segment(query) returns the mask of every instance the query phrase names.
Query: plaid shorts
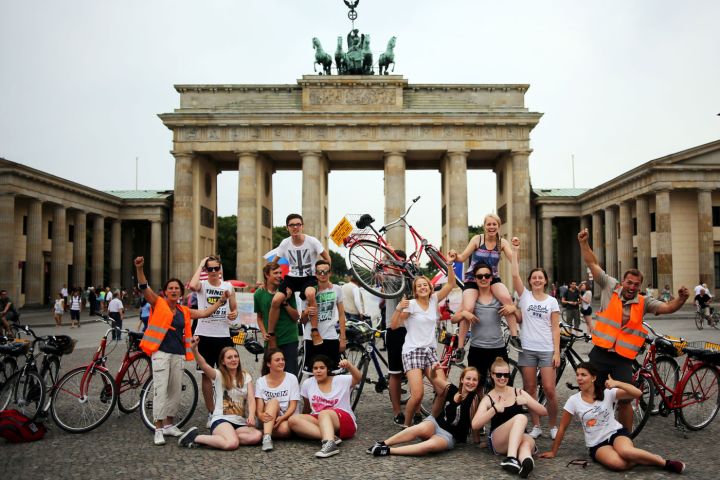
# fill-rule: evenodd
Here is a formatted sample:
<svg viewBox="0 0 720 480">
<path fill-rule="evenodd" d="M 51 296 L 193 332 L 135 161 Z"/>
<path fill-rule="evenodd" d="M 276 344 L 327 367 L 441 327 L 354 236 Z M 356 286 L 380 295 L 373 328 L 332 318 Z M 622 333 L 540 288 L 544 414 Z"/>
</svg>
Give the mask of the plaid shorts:
<svg viewBox="0 0 720 480">
<path fill-rule="evenodd" d="M 404 372 L 405 372 L 415 369 L 419 369 L 423 370 L 430 367 L 439 361 L 435 347 L 427 347 L 425 348 L 416 348 L 407 353 L 402 353 L 402 360 Z"/>
</svg>

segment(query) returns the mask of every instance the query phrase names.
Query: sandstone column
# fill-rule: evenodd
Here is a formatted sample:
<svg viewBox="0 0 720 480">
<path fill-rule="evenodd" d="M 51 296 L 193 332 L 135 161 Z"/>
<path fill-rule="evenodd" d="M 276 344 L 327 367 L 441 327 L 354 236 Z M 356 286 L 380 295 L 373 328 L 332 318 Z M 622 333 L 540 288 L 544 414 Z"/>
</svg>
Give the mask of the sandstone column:
<svg viewBox="0 0 720 480">
<path fill-rule="evenodd" d="M 605 271 L 613 277 L 617 278 L 617 228 L 615 211 L 613 206 L 605 207 Z"/>
<path fill-rule="evenodd" d="M 104 217 L 99 215 L 94 216 L 93 231 L 92 259 L 91 274 L 92 282 L 95 287 L 104 286 Z"/>
<path fill-rule="evenodd" d="M 636 199 L 637 236 L 637 250 L 638 268 L 643 275 L 645 285 L 652 283 L 653 275 L 653 270 L 651 258 L 651 231 L 649 206 L 647 197 L 641 196 Z M 653 285 L 654 289 L 659 286 Z"/>
<path fill-rule="evenodd" d="M 85 287 L 86 279 L 85 273 L 86 269 L 86 221 L 87 215 L 85 211 L 76 210 L 74 214 L 74 228 L 73 251 L 73 267 L 74 277 L 72 282 L 74 287 Z"/>
<path fill-rule="evenodd" d="M 15 250 L 15 195 L 2 195 L 0 198 L 0 281 L 2 284 L 1 288 L 6 289 L 13 302 L 19 302 L 19 280 Z"/>
<path fill-rule="evenodd" d="M 237 244 L 236 273 L 238 279 L 251 283 L 256 280 L 256 267 L 259 257 L 266 252 L 260 252 L 257 243 L 258 219 L 259 215 L 257 199 L 259 190 L 257 183 L 258 155 L 255 151 L 238 152 L 238 164 L 239 178 L 238 182 L 237 235 Z M 305 185 L 303 179 L 303 195 L 305 191 Z"/>
<path fill-rule="evenodd" d="M 512 183 L 512 205 L 511 230 L 508 230 L 508 234 L 519 238 L 522 246 L 520 251 L 519 266 L 521 272 L 529 272 L 531 268 L 530 259 L 531 246 L 530 227 L 531 222 L 530 207 L 530 190 L 529 157 L 531 151 L 512 151 L 512 170 L 513 174 Z"/>
<path fill-rule="evenodd" d="M 51 272 L 50 297 L 54 300 L 64 284 L 67 284 L 67 272 L 68 268 L 67 255 L 66 213 L 66 208 L 61 205 L 54 206 L 51 248 Z"/>
<path fill-rule="evenodd" d="M 468 151 L 461 150 L 457 151 L 448 151 L 445 159 L 442 174 L 443 189 L 445 194 L 446 202 L 444 206 L 444 220 L 446 233 L 443 237 L 447 239 L 440 247 L 445 251 L 452 249 L 462 251 L 467 244 L 468 236 L 467 178 L 467 157 Z"/>
<path fill-rule="evenodd" d="M 385 209 L 384 224 L 396 219 L 405 212 L 406 207 L 405 202 L 405 172 L 406 168 L 405 157 L 405 151 L 394 151 L 385 153 L 384 164 L 384 185 Z M 389 230 L 386 236 L 388 241 L 394 248 L 399 249 L 406 250 L 406 232 L 404 227 L 397 227 Z"/>
<path fill-rule="evenodd" d="M 712 197 L 711 190 L 702 189 L 698 191 L 698 242 L 699 264 L 699 272 L 700 282 L 706 284 L 710 292 L 714 292 L 715 287 L 714 276 L 714 247 L 713 236 L 712 213 Z"/>
<path fill-rule="evenodd" d="M 657 264 L 658 271 L 657 274 L 659 288 L 662 289 L 667 284 L 673 290 L 673 271 L 672 246 L 670 208 L 670 190 L 661 190 L 656 193 L 655 205 L 656 221 L 656 242 Z"/>
<path fill-rule="evenodd" d="M 621 275 L 629 269 L 634 267 L 633 256 L 633 243 L 632 239 L 633 235 L 633 227 L 632 222 L 631 207 L 629 201 L 625 201 L 620 204 L 619 212 L 620 222 L 620 241 L 618 247 L 618 255 L 620 267 L 618 273 Z"/>
<path fill-rule="evenodd" d="M 164 280 L 162 277 L 162 223 L 158 220 L 151 221 L 150 256 L 150 282 L 154 285 L 160 285 Z M 136 275 L 133 271 L 133 277 Z"/>
<path fill-rule="evenodd" d="M 592 213 L 592 248 L 595 255 L 600 266 L 605 266 L 605 245 L 603 233 L 603 217 L 600 211 L 597 211 Z M 593 288 L 593 297 L 597 299 L 600 298 L 601 292 L 599 288 Z"/>
<path fill-rule="evenodd" d="M 43 265 L 42 242 L 42 201 L 35 199 L 30 199 L 28 205 L 27 228 L 27 242 L 25 276 L 26 285 L 25 290 L 26 293 L 25 300 L 25 306 L 39 306 L 44 304 L 42 291 L 43 287 Z"/>
<path fill-rule="evenodd" d="M 111 276 L 110 285 L 113 290 L 121 287 L 121 250 L 122 242 L 121 221 L 118 219 L 113 219 L 111 223 L 110 262 L 110 270 Z"/>
<path fill-rule="evenodd" d="M 302 151 L 298 153 L 302 156 L 302 214 L 304 221 L 304 233 L 308 234 L 317 238 L 321 237 L 321 211 L 322 205 L 321 194 L 322 196 L 321 187 L 322 161 L 320 151 Z"/>
<path fill-rule="evenodd" d="M 547 271 L 550 285 L 554 280 L 554 275 L 553 260 L 554 254 L 553 250 L 552 223 L 552 218 L 546 217 L 542 217 L 542 267 Z"/>
<path fill-rule="evenodd" d="M 194 272 L 193 257 L 194 222 L 193 215 L 193 158 L 191 153 L 174 152 L 175 162 L 175 175 L 172 236 L 173 250 L 170 275 L 185 280 L 190 278 Z M 156 282 L 162 280 L 152 279 Z"/>
</svg>

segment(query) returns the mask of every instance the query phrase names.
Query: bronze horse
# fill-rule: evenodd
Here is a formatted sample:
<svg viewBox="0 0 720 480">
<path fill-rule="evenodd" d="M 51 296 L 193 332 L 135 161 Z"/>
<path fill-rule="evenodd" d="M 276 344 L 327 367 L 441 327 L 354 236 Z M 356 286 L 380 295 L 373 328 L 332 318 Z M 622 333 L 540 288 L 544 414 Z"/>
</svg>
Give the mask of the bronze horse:
<svg viewBox="0 0 720 480">
<path fill-rule="evenodd" d="M 388 75 L 388 68 L 391 63 L 393 66 L 392 71 L 394 72 L 395 61 L 394 60 L 394 48 L 396 44 L 396 38 L 394 35 L 388 42 L 386 51 L 380 55 L 379 60 L 379 74 Z"/>
<path fill-rule="evenodd" d="M 320 72 L 320 74 L 330 75 L 331 71 L 332 59 L 330 55 L 324 51 L 320 42 L 316 36 L 312 40 L 313 47 L 315 51 L 315 61 L 313 65 L 314 72 L 317 72 L 316 65 L 320 64 L 323 68 L 323 72 Z"/>
</svg>

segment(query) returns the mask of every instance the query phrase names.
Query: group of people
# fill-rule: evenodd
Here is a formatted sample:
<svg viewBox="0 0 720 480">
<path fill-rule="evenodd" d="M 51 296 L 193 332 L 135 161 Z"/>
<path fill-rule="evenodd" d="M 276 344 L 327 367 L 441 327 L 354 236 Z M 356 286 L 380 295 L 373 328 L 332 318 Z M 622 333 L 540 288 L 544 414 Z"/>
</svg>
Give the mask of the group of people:
<svg viewBox="0 0 720 480">
<path fill-rule="evenodd" d="M 657 465 L 679 473 L 685 468 L 683 462 L 669 461 L 634 447 L 626 432 L 633 418 L 627 401 L 641 394 L 631 384 L 632 362 L 647 334 L 641 322 L 645 313 L 663 314 L 678 310 L 688 297 L 687 289 L 681 287 L 675 300 L 665 303 L 638 295 L 643 274 L 630 269 L 619 282 L 602 271 L 590 247 L 586 229 L 577 235 L 583 258 L 602 293 L 599 312 L 592 328 L 593 347 L 589 361 L 576 370 L 580 392 L 567 401 L 559 424 L 554 370 L 560 363 L 559 301 L 547 293 L 548 275 L 542 267 L 532 269 L 524 282 L 517 262 L 521 245 L 516 237 L 509 242 L 499 236 L 500 218 L 489 214 L 484 221 L 485 233 L 473 238 L 464 252 L 448 251 L 448 263 L 470 259 L 461 308 L 451 319 L 469 333 L 468 367 L 463 370 L 458 386 L 449 383 L 438 363 L 436 333 L 439 305 L 455 286 L 454 269 L 448 267 L 448 282 L 435 293 L 431 280 L 420 275 L 411 282 L 412 297 L 386 301 L 387 317 L 391 319 L 386 338 L 390 375 L 390 392 L 394 421 L 404 430 L 372 445 L 367 452 L 374 455 L 417 455 L 448 450 L 485 430 L 489 452 L 506 457 L 499 464 L 505 469 L 526 478 L 534 468 L 535 439 L 543 433 L 539 418 L 547 416 L 554 448 L 542 456 L 554 457 L 573 415 L 581 420 L 591 457 L 611 469 L 622 470 L 637 464 Z M 156 386 L 154 404 L 155 444 L 164 444 L 166 435 L 179 436 L 180 446 L 204 445 L 224 449 L 259 443 L 264 451 L 273 450 L 273 440 L 294 435 L 322 442 L 315 456 L 326 457 L 339 453 L 338 444 L 354 435 L 358 425 L 350 404 L 350 394 L 362 374 L 349 362 L 339 358 L 347 343 L 342 289 L 329 281 L 330 258 L 318 240 L 303 233 L 302 216 L 293 213 L 285 220 L 290 236 L 281 242 L 276 258 L 263 268 L 264 284 L 254 295 L 259 328 L 267 344 L 260 378 L 254 381 L 244 369 L 229 336 L 228 322 L 238 317 L 232 288 L 220 279 L 221 259 L 209 256 L 202 261 L 188 286 L 198 294 L 198 310 L 179 305 L 185 289 L 180 279 L 167 280 L 161 297 L 147 285 L 141 256 L 135 260 L 139 288 L 152 310 L 141 346 L 152 358 Z M 173 424 L 183 360 L 194 360 L 203 374 L 202 387 L 211 435 L 200 435 L 197 426 L 181 433 Z M 518 363 L 523 376 L 523 389 L 509 387 L 510 367 L 500 325 L 504 316 L 519 351 Z M 431 416 L 424 419 L 417 413 L 424 393 L 423 375 L 432 382 L 436 393 Z M 299 386 L 297 380 L 298 324 L 301 328 L 306 354 L 306 368 L 313 374 Z M 511 261 L 512 287 L 518 298 L 517 306 L 498 274 L 502 254 Z M 411 393 L 403 413 L 400 402 L 400 382 L 405 375 Z M 547 400 L 545 407 L 536 401 L 538 368 Z M 277 262 L 279 255 L 289 259 L 289 273 L 283 278 Z M 576 299 L 564 297 L 563 302 L 573 302 L 583 309 L 582 284 Z M 331 374 L 338 366 L 348 374 Z M 199 280 L 202 271 L 207 272 L 207 280 Z M 295 301 L 295 292 L 300 293 L 300 306 Z M 530 433 L 525 408 L 530 412 Z M 616 405 L 619 422 L 613 419 Z"/>
</svg>

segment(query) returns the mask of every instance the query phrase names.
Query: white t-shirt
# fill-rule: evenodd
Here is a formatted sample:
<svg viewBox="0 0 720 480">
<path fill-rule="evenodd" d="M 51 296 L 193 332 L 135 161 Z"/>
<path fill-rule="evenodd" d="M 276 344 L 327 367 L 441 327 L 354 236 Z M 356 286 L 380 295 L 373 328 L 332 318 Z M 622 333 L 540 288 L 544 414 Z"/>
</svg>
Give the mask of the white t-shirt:
<svg viewBox="0 0 720 480">
<path fill-rule="evenodd" d="M 114 297 L 112 293 L 112 292 L 107 291 L 105 295 L 105 301 L 108 302 Z"/>
<path fill-rule="evenodd" d="M 519 307 L 522 313 L 522 321 L 520 333 L 520 338 L 524 349 L 541 352 L 550 352 L 554 351 L 552 332 L 551 317 L 552 312 L 559 312 L 559 307 L 556 298 L 546 294 L 546 299 L 542 301 L 536 300 L 530 290 L 525 289 L 519 299 Z"/>
<path fill-rule="evenodd" d="M 288 410 L 290 401 L 300 401 L 300 390 L 296 375 L 285 373 L 285 377 L 281 383 L 276 387 L 272 388 L 268 386 L 266 376 L 261 377 L 256 381 L 255 390 L 255 397 L 263 400 L 267 402 L 273 399 L 279 400 L 279 416 L 284 415 Z M 299 410 L 296 408 L 295 413 Z"/>
<path fill-rule="evenodd" d="M 118 298 L 113 298 L 109 303 L 107 309 L 109 313 L 117 313 L 123 310 L 123 305 L 122 301 Z"/>
<path fill-rule="evenodd" d="M 580 297 L 581 303 L 581 307 L 583 310 L 587 310 L 587 308 L 591 306 L 592 297 L 592 293 L 590 290 L 586 290 L 586 291 L 582 293 Z"/>
<path fill-rule="evenodd" d="M 436 324 L 439 318 L 438 309 L 438 301 L 437 294 L 433 293 L 430 298 L 427 310 L 423 310 L 417 303 L 415 299 L 410 300 L 409 305 L 404 311 L 410 314 L 404 322 L 407 332 L 402 350 L 402 354 L 406 354 L 413 350 L 420 348 L 427 348 L 431 347 L 436 348 L 437 344 L 435 333 Z"/>
<path fill-rule="evenodd" d="M 81 297 L 77 296 L 72 296 L 71 301 L 71 305 L 70 309 L 74 311 L 78 311 L 81 310 Z"/>
<path fill-rule="evenodd" d="M 587 447 L 592 447 L 607 439 L 622 426 L 615 418 L 617 388 L 614 389 L 604 389 L 604 400 L 591 403 L 586 402 L 581 398 L 581 393 L 577 393 L 569 397 L 564 407 L 564 410 L 576 417 L 581 423 L 583 428 L 585 439 L 585 443 Z"/>
<path fill-rule="evenodd" d="M 287 259 L 289 264 L 289 271 L 288 275 L 294 277 L 306 277 L 315 275 L 315 264 L 319 256 L 324 250 L 322 243 L 315 238 L 306 234 L 303 243 L 299 246 L 292 244 L 292 237 L 285 238 L 280 244 L 277 249 L 277 255 Z"/>
<path fill-rule="evenodd" d="M 215 337 L 230 337 L 229 327 L 227 323 L 227 315 L 229 311 L 229 303 L 218 308 L 210 317 L 198 319 L 195 334 L 200 336 Z M 200 288 L 197 292 L 198 309 L 203 310 L 214 304 L 217 300 L 221 298 L 226 290 L 234 294 L 234 290 L 230 282 L 222 281 L 218 287 L 211 285 L 207 279 L 200 282 Z"/>
<path fill-rule="evenodd" d="M 318 386 L 316 379 L 313 377 L 306 379 L 301 386 L 301 396 L 308 399 L 311 409 L 311 413 L 316 414 L 323 410 L 333 408 L 342 410 L 349 414 L 356 424 L 356 419 L 350 403 L 350 394 L 352 387 L 352 375 L 337 375 L 331 377 L 332 383 L 331 391 L 327 393 L 322 392 Z"/>
<path fill-rule="evenodd" d="M 225 390 L 223 386 L 222 375 L 218 369 L 215 369 L 216 375 L 213 383 L 215 400 L 215 404 L 212 416 L 212 422 L 223 419 L 231 422 L 236 425 L 243 426 L 247 424 L 248 401 L 247 397 L 248 391 L 248 385 L 252 382 L 252 378 L 247 372 L 243 372 L 243 384 L 242 388 L 235 387 L 229 390 Z"/>
<path fill-rule="evenodd" d="M 339 313 L 337 305 L 343 303 L 343 295 L 341 287 L 333 284 L 331 287 L 323 290 L 317 290 L 316 297 L 318 312 L 318 332 L 323 339 L 332 340 L 338 339 L 339 337 L 336 327 L 339 321 Z M 304 326 L 303 333 L 304 340 L 311 340 L 311 324 L 309 320 Z M 304 310 L 307 306 L 307 301 L 302 301 L 301 310 Z"/>
</svg>

